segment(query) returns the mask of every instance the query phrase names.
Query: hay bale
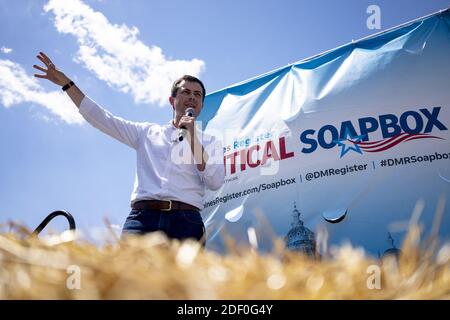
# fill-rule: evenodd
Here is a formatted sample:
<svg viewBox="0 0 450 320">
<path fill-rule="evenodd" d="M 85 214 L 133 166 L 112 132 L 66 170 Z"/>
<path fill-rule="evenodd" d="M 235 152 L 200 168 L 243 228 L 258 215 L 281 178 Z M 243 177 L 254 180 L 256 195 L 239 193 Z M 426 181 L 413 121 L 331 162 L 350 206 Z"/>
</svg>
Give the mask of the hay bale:
<svg viewBox="0 0 450 320">
<path fill-rule="evenodd" d="M 380 261 L 366 256 L 362 250 L 347 245 L 334 249 L 329 258 L 312 259 L 295 252 L 285 251 L 278 239 L 272 253 L 263 255 L 250 248 L 231 248 L 228 254 L 223 255 L 204 249 L 195 241 L 169 241 L 164 235 L 157 233 L 143 237 L 129 238 L 99 247 L 80 239 L 74 239 L 74 235 L 66 232 L 61 235 L 40 239 L 12 233 L 0 233 L 0 299 L 450 299 L 450 245 L 446 244 L 431 252 L 429 246 L 424 248 L 410 241 L 403 248 L 399 262 L 393 257 Z M 376 278 L 378 270 L 380 278 Z"/>
</svg>

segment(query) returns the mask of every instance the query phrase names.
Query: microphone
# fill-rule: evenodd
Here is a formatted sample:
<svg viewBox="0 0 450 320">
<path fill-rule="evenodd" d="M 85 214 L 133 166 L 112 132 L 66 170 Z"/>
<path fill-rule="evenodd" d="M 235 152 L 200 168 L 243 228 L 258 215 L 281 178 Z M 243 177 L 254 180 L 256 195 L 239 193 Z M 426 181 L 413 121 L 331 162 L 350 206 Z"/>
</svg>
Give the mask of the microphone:
<svg viewBox="0 0 450 320">
<path fill-rule="evenodd" d="M 179 128 L 178 139 L 179 142 L 183 141 L 186 136 L 188 132 L 186 128 L 183 126 Z M 194 117 L 195 117 L 195 109 L 191 107 L 190 107 L 185 110 L 185 116 Z"/>
</svg>

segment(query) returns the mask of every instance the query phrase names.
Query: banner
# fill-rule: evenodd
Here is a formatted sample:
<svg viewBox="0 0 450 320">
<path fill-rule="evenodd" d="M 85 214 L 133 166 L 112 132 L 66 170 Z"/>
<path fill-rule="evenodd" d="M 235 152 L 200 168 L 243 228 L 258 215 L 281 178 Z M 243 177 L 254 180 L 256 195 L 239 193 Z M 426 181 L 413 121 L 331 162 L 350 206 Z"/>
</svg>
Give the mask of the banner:
<svg viewBox="0 0 450 320">
<path fill-rule="evenodd" d="M 218 191 L 210 191 L 205 198 L 203 214 L 208 236 L 207 247 L 223 251 L 225 233 L 238 243 L 252 245 L 262 251 L 272 250 L 274 237 L 282 238 L 288 248 L 310 253 L 317 249 L 325 255 L 332 245 L 348 242 L 376 255 L 400 247 L 410 222 L 415 219 L 423 226 L 424 236 L 430 235 L 434 220 L 440 220 L 438 232 L 441 240 L 449 239 L 450 229 L 450 18 L 447 10 L 414 21 L 226 88 L 208 95 L 201 116 L 206 133 L 219 135 L 224 145 L 225 185 Z"/>
</svg>

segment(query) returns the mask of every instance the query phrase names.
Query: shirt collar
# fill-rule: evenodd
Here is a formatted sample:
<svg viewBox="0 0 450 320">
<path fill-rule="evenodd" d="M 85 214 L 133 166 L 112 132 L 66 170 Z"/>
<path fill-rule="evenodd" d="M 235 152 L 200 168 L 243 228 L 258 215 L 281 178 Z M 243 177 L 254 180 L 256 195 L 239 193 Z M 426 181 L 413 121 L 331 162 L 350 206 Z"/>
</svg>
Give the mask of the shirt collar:
<svg viewBox="0 0 450 320">
<path fill-rule="evenodd" d="M 173 123 L 172 118 L 167 124 L 168 129 L 176 130 L 179 128 L 175 127 L 175 125 Z"/>
</svg>

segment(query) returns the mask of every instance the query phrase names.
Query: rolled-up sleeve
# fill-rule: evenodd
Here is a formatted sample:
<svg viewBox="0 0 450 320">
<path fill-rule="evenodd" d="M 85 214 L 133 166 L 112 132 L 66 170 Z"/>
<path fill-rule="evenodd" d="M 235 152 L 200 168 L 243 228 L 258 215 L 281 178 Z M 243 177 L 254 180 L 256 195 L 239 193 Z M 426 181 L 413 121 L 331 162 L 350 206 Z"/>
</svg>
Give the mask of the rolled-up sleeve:
<svg viewBox="0 0 450 320">
<path fill-rule="evenodd" d="M 131 147 L 137 150 L 140 133 L 144 130 L 144 127 L 149 124 L 129 121 L 113 115 L 108 111 L 99 106 L 96 102 L 85 96 L 82 101 L 79 108 L 79 112 L 88 123 L 106 134 Z"/>
<path fill-rule="evenodd" d="M 208 155 L 208 160 L 205 167 L 204 171 L 198 171 L 201 179 L 209 190 L 218 190 L 224 183 L 225 176 L 225 172 L 223 160 L 223 150 L 221 141 L 213 137 L 210 137 L 211 142 L 206 146 L 205 151 Z"/>
</svg>

